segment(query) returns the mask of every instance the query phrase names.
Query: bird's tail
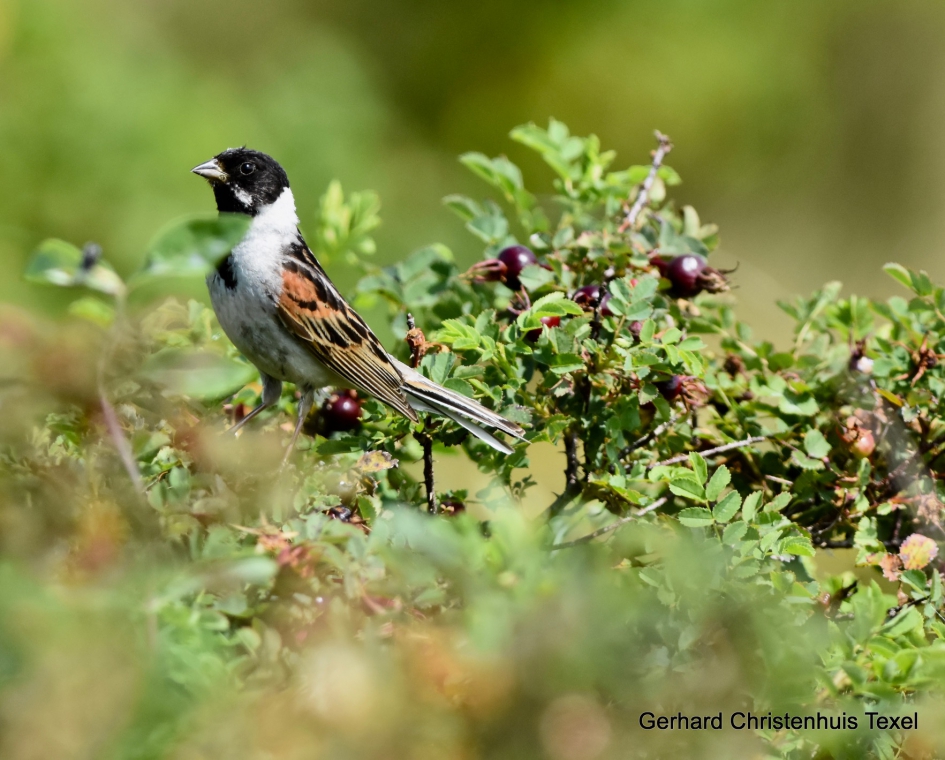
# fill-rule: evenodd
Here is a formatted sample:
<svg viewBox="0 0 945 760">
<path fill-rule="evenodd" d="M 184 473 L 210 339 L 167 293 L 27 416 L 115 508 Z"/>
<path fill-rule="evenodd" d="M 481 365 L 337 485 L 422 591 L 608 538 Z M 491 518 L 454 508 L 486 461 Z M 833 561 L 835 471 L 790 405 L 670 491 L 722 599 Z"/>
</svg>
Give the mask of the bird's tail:
<svg viewBox="0 0 945 760">
<path fill-rule="evenodd" d="M 448 417 L 477 437 L 497 450 L 507 454 L 512 454 L 513 450 L 509 445 L 493 436 L 486 428 L 497 430 L 524 441 L 524 429 L 485 407 L 472 399 L 443 387 L 435 383 L 401 362 L 392 358 L 405 381 L 403 389 L 412 408 L 418 411 L 430 412 Z"/>
</svg>

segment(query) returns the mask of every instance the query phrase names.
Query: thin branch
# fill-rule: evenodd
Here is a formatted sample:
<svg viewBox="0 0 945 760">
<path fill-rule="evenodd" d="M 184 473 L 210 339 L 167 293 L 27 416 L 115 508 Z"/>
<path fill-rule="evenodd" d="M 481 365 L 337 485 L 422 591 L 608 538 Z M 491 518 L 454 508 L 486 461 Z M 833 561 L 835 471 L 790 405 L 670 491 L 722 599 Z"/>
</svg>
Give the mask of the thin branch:
<svg viewBox="0 0 945 760">
<path fill-rule="evenodd" d="M 656 178 L 659 169 L 666 155 L 671 151 L 673 147 L 669 137 L 656 130 L 655 135 L 659 144 L 657 149 L 652 154 L 652 161 L 649 173 L 643 182 L 639 192 L 618 231 L 622 233 L 632 229 L 636 223 L 638 217 L 647 203 L 652 186 Z"/>
<path fill-rule="evenodd" d="M 124 467 L 139 495 L 145 495 L 145 486 L 131 445 L 123 432 L 116 410 L 108 398 L 106 388 L 106 373 L 113 359 L 118 339 L 118 331 L 122 329 L 125 311 L 124 296 L 122 291 L 115 295 L 116 316 L 114 323 L 106 338 L 106 344 L 97 363 L 96 380 L 100 404 L 106 428 Z M 85 246 L 83 253 L 83 268 L 91 269 L 101 255 L 101 248 L 91 243 Z"/>
<path fill-rule="evenodd" d="M 783 485 L 790 487 L 793 487 L 794 483 L 787 479 L 776 476 L 770 475 L 765 475 L 765 479 Z"/>
<path fill-rule="evenodd" d="M 855 543 L 851 540 L 844 540 L 842 541 L 824 541 L 813 544 L 818 548 L 838 549 L 847 548 L 853 548 Z M 891 541 L 882 541 L 880 542 L 885 548 L 898 550 L 900 546 L 901 542 Z"/>
<path fill-rule="evenodd" d="M 435 515 L 438 511 L 435 488 L 434 465 L 432 447 L 432 438 L 426 433 L 415 432 L 414 436 L 423 449 L 424 474 L 424 481 L 427 499 L 427 508 L 429 513 Z M 405 339 L 411 351 L 411 364 L 414 368 L 418 367 L 425 350 L 426 341 L 422 331 L 418 331 L 412 313 L 406 315 L 408 331 Z"/>
<path fill-rule="evenodd" d="M 666 503 L 667 499 L 663 497 L 637 512 L 619 519 L 608 525 L 596 530 L 591 533 L 574 540 L 553 545 L 550 550 L 556 550 L 569 548 L 587 543 L 601 536 L 616 530 L 626 524 L 635 520 L 644 515 L 654 511 Z"/>
<path fill-rule="evenodd" d="M 696 452 L 703 456 L 710 456 L 768 440 L 768 436 L 753 436 L 746 439 L 734 442 L 702 451 Z M 660 466 L 665 466 L 679 463 L 688 460 L 689 452 L 659 462 L 653 463 L 647 466 L 647 470 Z"/>
<path fill-rule="evenodd" d="M 624 459 L 635 450 L 646 445 L 669 428 L 674 425 L 678 418 L 679 414 L 675 413 L 666 422 L 662 423 L 646 434 L 624 448 L 619 454 L 618 459 Z"/>
<path fill-rule="evenodd" d="M 145 493 L 144 484 L 133 453 L 132 447 L 125 436 L 120 424 L 116 411 L 103 390 L 100 386 L 99 393 L 99 399 L 106 427 L 121 461 L 135 488 L 141 494 Z"/>
<path fill-rule="evenodd" d="M 438 510 L 438 505 L 436 497 L 434 477 L 434 466 L 432 448 L 432 437 L 423 433 L 415 433 L 414 436 L 420 443 L 423 449 L 424 475 L 424 481 L 427 498 L 427 508 L 429 513 L 433 515 L 437 514 Z"/>
<path fill-rule="evenodd" d="M 572 429 L 565 432 L 564 437 L 564 443 L 566 460 L 565 481 L 565 488 L 545 511 L 550 519 L 560 514 L 582 491 L 579 475 L 580 464 L 577 451 L 577 433 Z"/>
<path fill-rule="evenodd" d="M 549 518 L 555 517 L 559 514 L 572 502 L 580 495 L 581 490 L 578 486 L 572 487 L 568 487 L 560 494 L 556 498 L 548 508 L 543 513 L 547 513 Z"/>
<path fill-rule="evenodd" d="M 564 441 L 566 460 L 566 489 L 571 490 L 579 486 L 579 469 L 580 465 L 577 450 L 577 434 L 573 429 L 566 432 L 564 437 Z"/>
</svg>

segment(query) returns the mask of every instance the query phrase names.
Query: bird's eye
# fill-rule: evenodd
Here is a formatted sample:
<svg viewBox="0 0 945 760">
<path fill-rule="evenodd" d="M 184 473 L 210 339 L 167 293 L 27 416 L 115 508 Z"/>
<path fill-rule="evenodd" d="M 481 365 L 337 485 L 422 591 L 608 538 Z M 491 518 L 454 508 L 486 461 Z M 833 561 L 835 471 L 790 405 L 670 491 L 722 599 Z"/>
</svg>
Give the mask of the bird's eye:
<svg viewBox="0 0 945 760">
<path fill-rule="evenodd" d="M 250 162 L 246 162 L 240 166 L 240 170 L 241 174 L 245 175 L 249 175 L 253 173 L 256 169 L 256 165 Z"/>
</svg>

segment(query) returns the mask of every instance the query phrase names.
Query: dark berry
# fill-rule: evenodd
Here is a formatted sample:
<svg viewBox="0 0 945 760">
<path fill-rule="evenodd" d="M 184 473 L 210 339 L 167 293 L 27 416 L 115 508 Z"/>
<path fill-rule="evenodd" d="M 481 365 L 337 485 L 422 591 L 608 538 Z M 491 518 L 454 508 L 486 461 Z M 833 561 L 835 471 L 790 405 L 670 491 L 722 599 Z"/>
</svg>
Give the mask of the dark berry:
<svg viewBox="0 0 945 760">
<path fill-rule="evenodd" d="M 702 291 L 703 287 L 700 281 L 700 277 L 706 267 L 705 261 L 699 256 L 692 254 L 685 254 L 676 257 L 670 261 L 666 271 L 666 277 L 672 284 L 672 294 L 681 297 L 693 297 Z"/>
<path fill-rule="evenodd" d="M 661 277 L 668 278 L 668 268 L 671 260 L 657 254 L 650 257 L 650 262 L 659 272 Z"/>
<path fill-rule="evenodd" d="M 531 249 L 522 245 L 513 245 L 502 250 L 497 258 L 505 266 L 503 281 L 511 290 L 518 290 L 522 287 L 519 277 L 524 268 L 537 263 L 537 258 Z"/>
<path fill-rule="evenodd" d="M 541 323 L 549 328 L 554 328 L 560 326 L 560 317 L 556 316 L 545 316 L 540 319 Z M 537 341 L 541 334 L 541 329 L 535 329 L 527 332 L 525 336 L 526 340 L 533 342 Z"/>
<path fill-rule="evenodd" d="M 682 376 L 674 375 L 667 380 L 654 382 L 654 384 L 662 396 L 667 400 L 672 401 L 679 397 L 683 390 L 684 381 Z"/>
<path fill-rule="evenodd" d="M 584 309 L 592 312 L 596 305 L 601 292 L 601 287 L 597 285 L 588 285 L 577 289 L 572 296 L 572 300 Z M 609 309 L 607 305 L 612 295 L 608 292 L 604 292 L 603 297 L 600 303 L 600 310 L 601 316 L 608 317 L 613 316 L 613 312 Z"/>
<path fill-rule="evenodd" d="M 323 428 L 326 435 L 336 432 L 346 432 L 354 430 L 359 427 L 361 418 L 361 405 L 356 392 L 352 390 L 344 390 L 333 394 L 325 403 L 319 412 Z"/>
<path fill-rule="evenodd" d="M 639 337 L 642 329 L 643 323 L 640 321 L 632 321 L 628 327 L 629 331 L 634 339 L 634 341 L 639 341 Z"/>
</svg>

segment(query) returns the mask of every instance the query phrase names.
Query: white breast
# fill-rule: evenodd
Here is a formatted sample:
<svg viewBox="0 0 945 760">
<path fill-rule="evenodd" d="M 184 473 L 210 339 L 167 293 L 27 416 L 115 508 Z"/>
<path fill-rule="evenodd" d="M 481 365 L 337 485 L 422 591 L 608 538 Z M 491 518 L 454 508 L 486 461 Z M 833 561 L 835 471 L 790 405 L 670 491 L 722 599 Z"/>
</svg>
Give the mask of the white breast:
<svg viewBox="0 0 945 760">
<path fill-rule="evenodd" d="M 286 188 L 278 199 L 255 216 L 245 237 L 232 251 L 230 262 L 236 282 L 235 288 L 228 288 L 216 270 L 208 276 L 207 281 L 213 308 L 224 331 L 240 352 L 262 372 L 274 378 L 313 388 L 337 384 L 338 378 L 326 370 L 307 348 L 284 328 L 278 318 L 276 309 L 282 288 L 282 275 L 285 253 L 297 239 L 299 222 L 291 189 Z"/>
</svg>

